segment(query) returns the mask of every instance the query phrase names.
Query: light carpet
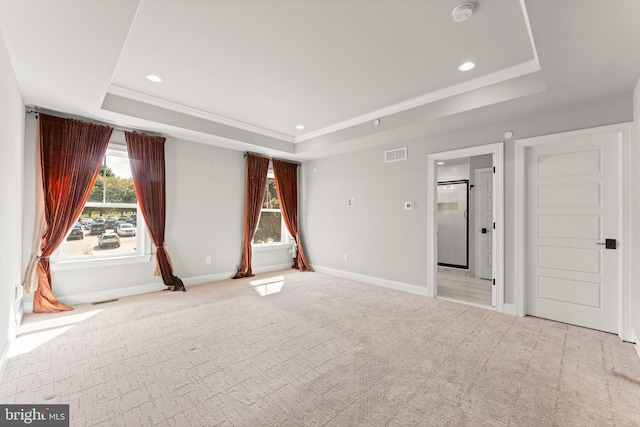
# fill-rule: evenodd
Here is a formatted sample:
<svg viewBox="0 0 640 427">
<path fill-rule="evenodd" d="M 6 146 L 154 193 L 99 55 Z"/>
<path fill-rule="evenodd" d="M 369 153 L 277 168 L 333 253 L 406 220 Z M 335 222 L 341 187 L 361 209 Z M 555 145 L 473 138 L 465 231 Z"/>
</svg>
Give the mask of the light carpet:
<svg viewBox="0 0 640 427">
<path fill-rule="evenodd" d="M 621 426 L 640 425 L 640 361 L 632 346 L 614 335 L 532 317 L 519 318 L 445 300 L 433 299 L 317 273 L 302 273 L 292 270 L 258 276 L 285 275 L 285 284 L 280 293 L 260 297 L 249 284 L 251 279 L 230 280 L 190 287 L 186 293 L 161 292 L 131 297 L 104 304 L 78 306 L 70 313 L 26 315 L 0 388 L 0 403 L 69 403 L 72 426 L 458 426 Z"/>
</svg>

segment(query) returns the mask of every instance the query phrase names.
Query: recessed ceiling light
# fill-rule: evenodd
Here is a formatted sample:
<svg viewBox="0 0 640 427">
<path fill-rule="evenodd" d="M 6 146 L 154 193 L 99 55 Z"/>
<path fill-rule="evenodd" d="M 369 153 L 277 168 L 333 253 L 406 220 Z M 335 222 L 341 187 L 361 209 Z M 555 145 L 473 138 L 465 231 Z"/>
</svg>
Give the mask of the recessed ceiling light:
<svg viewBox="0 0 640 427">
<path fill-rule="evenodd" d="M 466 62 L 464 63 L 457 68 L 461 71 L 468 71 L 474 68 L 475 67 L 475 63 L 471 62 Z"/>
<path fill-rule="evenodd" d="M 146 75 L 146 78 L 150 81 L 155 83 L 159 83 L 162 82 L 162 78 L 158 76 L 153 74 L 148 74 L 150 75 Z"/>
<path fill-rule="evenodd" d="M 299 130 L 303 130 L 305 128 L 304 125 L 296 125 L 295 128 Z"/>
<path fill-rule="evenodd" d="M 444 165 L 444 162 L 443 161 L 439 161 L 438 163 L 437 161 L 437 165 Z"/>
</svg>

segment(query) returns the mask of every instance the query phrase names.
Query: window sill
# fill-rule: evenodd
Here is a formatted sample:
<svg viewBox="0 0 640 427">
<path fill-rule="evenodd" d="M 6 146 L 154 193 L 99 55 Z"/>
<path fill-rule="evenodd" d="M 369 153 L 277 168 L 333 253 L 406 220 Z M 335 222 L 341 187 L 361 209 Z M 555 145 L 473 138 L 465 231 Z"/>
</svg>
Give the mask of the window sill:
<svg viewBox="0 0 640 427">
<path fill-rule="evenodd" d="M 107 258 L 93 259 L 69 260 L 50 264 L 52 271 L 57 271 L 72 270 L 88 268 L 95 268 L 134 264 L 151 262 L 153 258 L 153 255 L 135 255 L 133 256 L 128 256 Z"/>
<path fill-rule="evenodd" d="M 264 244 L 252 245 L 252 251 L 255 252 L 269 251 L 276 250 L 288 249 L 289 247 L 289 243 L 266 243 Z"/>
</svg>

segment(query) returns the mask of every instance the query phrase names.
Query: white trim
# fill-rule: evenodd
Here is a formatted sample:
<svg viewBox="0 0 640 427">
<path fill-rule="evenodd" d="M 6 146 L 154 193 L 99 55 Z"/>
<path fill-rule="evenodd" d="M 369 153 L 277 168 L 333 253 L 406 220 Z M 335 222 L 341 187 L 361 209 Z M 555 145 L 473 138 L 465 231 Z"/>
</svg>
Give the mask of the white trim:
<svg viewBox="0 0 640 427">
<path fill-rule="evenodd" d="M 532 36 L 530 38 L 533 58 L 529 60 L 450 86 L 393 104 L 302 135 L 295 137 L 218 115 L 146 94 L 130 89 L 111 84 L 106 93 L 140 102 L 207 120 L 291 143 L 300 143 L 386 116 L 398 113 L 465 93 L 473 91 L 540 71 L 541 69 Z M 524 20 L 528 23 L 528 18 L 522 2 Z"/>
<path fill-rule="evenodd" d="M 514 299 L 517 315 L 522 316 L 526 315 L 526 291 L 525 287 L 526 279 L 526 209 L 525 205 L 526 193 L 526 149 L 531 147 L 580 141 L 585 138 L 605 135 L 618 134 L 620 143 L 620 173 L 619 177 L 620 183 L 620 259 L 619 268 L 620 286 L 618 294 L 618 336 L 624 340 L 629 340 L 631 333 L 632 298 L 631 293 L 632 235 L 632 180 L 631 176 L 632 168 L 632 148 L 633 122 L 617 124 L 515 140 L 515 177 L 516 187 L 515 208 L 515 227 L 514 240 L 515 254 Z"/>
<path fill-rule="evenodd" d="M 620 314 L 619 319 L 620 339 L 627 340 L 633 335 L 633 300 L 634 296 L 631 284 L 633 275 L 633 256 L 634 252 L 633 243 L 633 194 L 634 146 L 633 137 L 634 133 L 633 122 L 626 123 L 626 133 L 623 129 L 621 139 L 620 162 L 622 166 L 620 173 L 621 186 L 620 193 L 622 204 L 620 223 L 622 228 L 622 246 L 623 252 L 620 258 L 621 284 L 619 295 Z"/>
<path fill-rule="evenodd" d="M 95 268 L 117 266 L 121 265 L 151 262 L 155 257 L 154 255 L 134 255 L 128 256 L 124 255 L 122 256 L 103 257 L 94 259 L 87 257 L 84 259 L 69 259 L 65 261 L 52 262 L 50 263 L 51 271 L 57 271 L 72 270 L 88 268 Z"/>
<path fill-rule="evenodd" d="M 532 45 L 533 53 L 535 58 L 512 66 L 501 69 L 491 73 L 431 92 L 373 111 L 297 137 L 293 139 L 297 143 L 319 137 L 386 116 L 398 113 L 468 92 L 496 84 L 530 74 L 538 71 L 541 69 L 534 46 Z"/>
<path fill-rule="evenodd" d="M 502 313 L 505 314 L 516 316 L 517 317 L 515 304 L 509 303 L 504 303 L 502 307 Z"/>
<path fill-rule="evenodd" d="M 260 252 L 276 250 L 283 250 L 288 251 L 290 243 L 286 242 L 280 242 L 276 243 L 270 243 L 252 244 L 252 252 Z M 286 226 L 285 229 L 286 231 Z"/>
<path fill-rule="evenodd" d="M 276 265 L 274 265 L 263 267 L 252 268 L 253 273 L 256 274 L 260 274 L 272 272 L 276 271 L 287 270 L 292 269 L 293 260 L 289 263 Z M 236 273 L 234 272 L 233 271 L 232 275 Z"/>
<path fill-rule="evenodd" d="M 427 197 L 427 233 L 426 237 L 427 245 L 427 296 L 436 297 L 437 293 L 437 241 L 435 237 L 437 232 L 437 197 L 436 193 L 437 181 L 437 161 L 489 154 L 493 154 L 493 164 L 495 168 L 495 173 L 493 181 L 493 218 L 496 225 L 493 235 L 493 250 L 492 273 L 495 280 L 496 294 L 496 302 L 495 311 L 504 313 L 504 168 L 504 151 L 503 142 L 496 143 L 471 147 L 440 153 L 433 153 L 428 156 Z"/>
<path fill-rule="evenodd" d="M 59 300 L 63 303 L 72 306 L 105 301 L 164 290 L 166 287 L 158 276 L 156 282 L 127 287 L 118 288 L 102 291 L 59 297 Z M 182 279 L 186 287 L 220 281 L 230 279 L 235 273 L 235 271 L 225 272 L 207 275 L 197 276 Z M 287 263 L 263 267 L 253 268 L 254 274 L 260 274 L 269 272 L 286 270 L 291 268 L 291 264 Z M 22 309 L 24 313 L 32 313 L 33 300 L 25 301 L 22 305 Z"/>
<path fill-rule="evenodd" d="M 532 33 L 530 21 L 528 15 L 527 8 L 526 10 L 525 0 L 519 0 L 525 24 L 526 25 L 529 38 L 535 61 L 538 62 L 539 60 L 536 47 L 534 38 Z"/>
<path fill-rule="evenodd" d="M 515 204 L 514 215 L 515 230 L 514 237 L 514 250 L 515 254 L 514 265 L 514 300 L 516 315 L 520 317 L 524 317 L 526 304 L 525 287 L 525 261 L 526 257 L 525 236 L 525 198 L 526 184 L 525 176 L 526 172 L 525 157 L 525 151 L 526 147 L 522 140 L 515 140 L 515 195 L 514 200 Z"/>
<path fill-rule="evenodd" d="M 130 296 L 160 291 L 166 288 L 159 277 L 157 282 L 134 286 L 111 289 L 107 290 L 61 297 L 58 298 L 60 302 L 70 306 L 102 302 Z M 33 300 L 23 302 L 23 309 L 25 313 L 33 313 Z"/>
<path fill-rule="evenodd" d="M 476 303 L 469 301 L 465 301 L 461 299 L 457 299 L 453 298 L 438 296 L 437 299 L 443 300 L 456 303 L 461 304 L 467 305 L 484 309 L 494 311 L 494 309 L 492 306 Z"/>
<path fill-rule="evenodd" d="M 429 296 L 426 287 L 415 285 L 369 276 L 331 268 L 313 265 L 313 269 L 317 272 L 347 279 L 383 287 L 422 296 Z"/>
<path fill-rule="evenodd" d="M 240 129 L 287 142 L 295 143 L 295 138 L 291 136 L 239 121 L 173 102 L 136 91 L 111 84 L 107 93 L 148 104 L 191 116 L 201 118 L 213 122 Z"/>
</svg>

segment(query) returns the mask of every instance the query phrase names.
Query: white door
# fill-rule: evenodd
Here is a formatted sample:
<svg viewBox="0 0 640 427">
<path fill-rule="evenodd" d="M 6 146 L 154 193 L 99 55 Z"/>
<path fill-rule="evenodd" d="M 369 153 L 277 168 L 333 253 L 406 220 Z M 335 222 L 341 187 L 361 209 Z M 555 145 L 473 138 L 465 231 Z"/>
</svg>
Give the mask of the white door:
<svg viewBox="0 0 640 427">
<path fill-rule="evenodd" d="M 493 223 L 492 207 L 493 205 L 492 195 L 493 183 L 493 172 L 492 168 L 485 168 L 475 170 L 475 184 L 476 192 L 475 196 L 476 204 L 475 226 L 476 242 L 476 266 L 475 277 L 485 279 L 492 279 L 492 257 Z"/>
<path fill-rule="evenodd" d="M 613 136 L 587 137 L 577 140 L 528 148 L 526 156 L 527 164 L 527 273 L 526 277 L 527 299 L 527 314 L 614 333 L 618 331 L 619 250 L 605 247 L 605 239 L 620 239 L 619 156 L 619 139 Z"/>
</svg>

